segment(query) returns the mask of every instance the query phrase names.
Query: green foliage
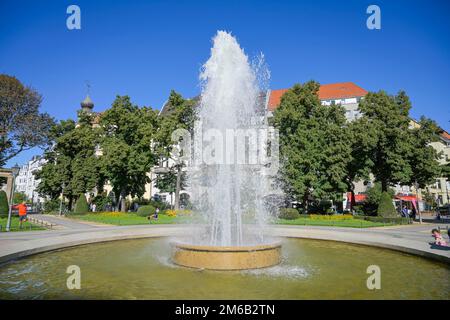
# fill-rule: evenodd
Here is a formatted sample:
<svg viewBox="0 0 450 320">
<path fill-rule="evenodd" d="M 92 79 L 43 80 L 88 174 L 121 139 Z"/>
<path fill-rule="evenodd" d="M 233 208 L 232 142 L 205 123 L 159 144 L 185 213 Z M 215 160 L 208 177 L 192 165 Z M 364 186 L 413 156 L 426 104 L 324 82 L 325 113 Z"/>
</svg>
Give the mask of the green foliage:
<svg viewBox="0 0 450 320">
<path fill-rule="evenodd" d="M 146 205 L 139 207 L 136 214 L 139 216 L 146 217 L 151 215 L 155 213 L 155 207 L 154 207 L 150 205 Z"/>
<path fill-rule="evenodd" d="M 317 200 L 319 201 L 315 201 L 311 206 L 308 211 L 311 213 L 327 214 L 331 214 L 333 213 L 331 208 L 332 206 L 332 202 L 328 200 Z"/>
<path fill-rule="evenodd" d="M 27 202 L 28 199 L 27 198 L 26 194 L 23 192 L 15 192 L 14 195 L 13 199 L 13 203 L 16 204 L 20 203 Z"/>
<path fill-rule="evenodd" d="M 300 215 L 297 209 L 293 208 L 281 208 L 279 211 L 278 217 L 281 219 L 292 220 L 296 219 L 300 217 Z"/>
<path fill-rule="evenodd" d="M 157 112 L 150 108 L 145 107 L 141 108 L 131 103 L 129 96 L 117 96 L 111 108 L 103 113 L 100 122 L 103 138 L 101 142 L 101 147 L 103 155 L 101 158 L 102 167 L 102 171 L 112 185 L 114 193 L 123 200 L 128 195 L 140 197 L 145 193 L 145 186 L 150 180 L 147 174 L 156 163 L 159 157 L 153 151 L 151 147 L 153 139 L 158 129 L 158 123 Z M 122 201 L 121 210 L 125 211 L 124 201 Z"/>
<path fill-rule="evenodd" d="M 341 200 L 343 194 L 348 188 L 346 180 L 348 165 L 351 159 L 350 133 L 346 121 L 343 107 L 339 105 L 322 106 L 317 94 L 320 86 L 317 82 L 311 81 L 301 85 L 297 84 L 282 96 L 280 106 L 274 111 L 274 124 L 279 129 L 280 137 L 280 152 L 281 158 L 280 179 L 287 195 L 307 205 L 311 198 L 316 199 L 328 198 L 334 200 Z"/>
<path fill-rule="evenodd" d="M 441 166 L 440 168 L 441 170 L 441 176 L 447 178 L 447 180 L 450 180 L 450 162 L 446 164 Z"/>
<path fill-rule="evenodd" d="M 53 124 L 53 120 L 48 114 L 39 112 L 42 97 L 39 93 L 30 87 L 26 87 L 15 77 L 4 74 L 0 74 L 0 156 L 0 167 L 4 166 L 7 161 L 25 150 L 35 147 L 45 147 L 48 143 L 48 136 L 50 129 Z"/>
<path fill-rule="evenodd" d="M 371 187 L 367 189 L 367 197 L 365 201 L 361 206 L 362 211 L 367 215 L 377 215 L 377 211 L 381 198 L 383 192 L 382 191 L 381 183 L 377 182 Z M 395 194 L 395 190 L 391 188 L 388 188 L 387 194 L 388 193 L 391 199 L 393 198 Z"/>
<path fill-rule="evenodd" d="M 434 142 L 439 140 L 439 129 L 436 123 L 433 121 L 422 116 L 418 123 L 419 127 L 411 129 L 410 141 L 412 150 L 409 159 L 412 170 L 411 176 L 408 182 L 409 185 L 413 185 L 417 183 L 418 187 L 423 188 L 435 181 L 436 177 L 438 177 L 442 174 L 438 159 L 440 158 L 440 154 L 436 150 L 430 143 Z"/>
<path fill-rule="evenodd" d="M 378 216 L 388 218 L 393 217 L 397 217 L 398 215 L 392 202 L 392 196 L 387 192 L 382 192 L 377 210 L 377 212 Z"/>
<path fill-rule="evenodd" d="M 89 207 L 85 196 L 82 192 L 76 202 L 74 211 L 72 212 L 75 214 L 85 214 L 89 212 Z"/>
<path fill-rule="evenodd" d="M 362 120 L 367 123 L 369 132 L 374 135 L 369 150 L 371 160 L 370 167 L 376 181 L 380 182 L 383 191 L 387 191 L 389 186 L 397 184 L 409 185 L 416 182 L 422 187 L 433 181 L 439 172 L 436 151 L 428 144 L 437 139 L 437 127 L 434 122 L 424 118 L 420 120 L 418 128 L 410 128 L 410 121 L 409 112 L 411 104 L 405 92 L 401 91 L 393 97 L 382 90 L 377 93 L 369 92 L 358 106 L 363 115 Z"/>
<path fill-rule="evenodd" d="M 96 210 L 97 212 L 106 210 L 107 206 L 112 204 L 111 198 L 104 194 L 98 194 L 92 199 L 92 203 L 96 205 Z"/>
<path fill-rule="evenodd" d="M 8 216 L 9 208 L 6 191 L 0 190 L 0 217 L 4 217 Z"/>
<path fill-rule="evenodd" d="M 402 225 L 411 224 L 412 220 L 408 218 L 400 217 L 388 217 L 368 216 L 355 216 L 355 220 L 356 219 L 368 221 L 379 223 L 389 224 Z"/>
<path fill-rule="evenodd" d="M 54 146 L 46 151 L 45 158 L 48 161 L 43 166 L 41 170 L 35 173 L 36 178 L 41 180 L 36 190 L 42 195 L 48 196 L 53 199 L 57 199 L 63 190 L 64 196 L 69 199 L 69 208 L 73 199 L 77 198 L 79 194 L 90 191 L 96 187 L 101 190 L 103 186 L 105 179 L 101 171 L 101 164 L 96 155 L 96 149 L 101 137 L 99 129 L 92 127 L 91 123 L 82 121 L 77 124 L 72 120 L 67 120 L 59 123 L 52 128 L 51 135 Z"/>
<path fill-rule="evenodd" d="M 61 203 L 60 199 L 48 199 L 50 200 L 46 200 L 44 203 L 43 209 L 45 214 L 59 214 Z M 63 202 L 62 206 L 62 210 L 64 211 L 67 210 L 67 203 Z"/>
</svg>

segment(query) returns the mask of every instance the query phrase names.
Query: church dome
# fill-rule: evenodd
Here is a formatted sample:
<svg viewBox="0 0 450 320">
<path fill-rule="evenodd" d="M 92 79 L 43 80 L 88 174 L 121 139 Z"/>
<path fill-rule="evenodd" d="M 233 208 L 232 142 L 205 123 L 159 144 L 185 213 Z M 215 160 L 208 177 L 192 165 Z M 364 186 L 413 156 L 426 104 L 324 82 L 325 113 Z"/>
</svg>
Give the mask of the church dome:
<svg viewBox="0 0 450 320">
<path fill-rule="evenodd" d="M 90 98 L 88 94 L 85 99 L 81 102 L 81 105 L 82 109 L 87 109 L 92 110 L 94 106 L 94 104 Z"/>
</svg>

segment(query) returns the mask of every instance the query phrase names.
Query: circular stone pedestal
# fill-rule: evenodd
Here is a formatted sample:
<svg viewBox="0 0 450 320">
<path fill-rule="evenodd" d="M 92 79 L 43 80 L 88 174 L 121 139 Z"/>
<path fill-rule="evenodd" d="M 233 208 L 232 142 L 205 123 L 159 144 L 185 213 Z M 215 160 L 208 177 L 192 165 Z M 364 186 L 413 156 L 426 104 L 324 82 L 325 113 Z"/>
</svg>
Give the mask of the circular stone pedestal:
<svg viewBox="0 0 450 320">
<path fill-rule="evenodd" d="M 175 264 L 187 267 L 204 269 L 219 270 L 233 270 L 252 269 L 268 267 L 279 264 L 281 260 L 281 243 L 266 244 L 264 245 L 227 247 L 215 246 L 192 245 L 177 243 L 173 243 L 173 254 L 172 259 Z"/>
</svg>

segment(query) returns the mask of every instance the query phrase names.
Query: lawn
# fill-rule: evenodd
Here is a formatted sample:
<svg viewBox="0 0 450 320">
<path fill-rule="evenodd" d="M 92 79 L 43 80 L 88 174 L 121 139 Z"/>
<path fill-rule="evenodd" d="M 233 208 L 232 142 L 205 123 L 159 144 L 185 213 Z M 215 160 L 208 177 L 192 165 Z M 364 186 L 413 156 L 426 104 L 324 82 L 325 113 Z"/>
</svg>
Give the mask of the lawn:
<svg viewBox="0 0 450 320">
<path fill-rule="evenodd" d="M 23 229 L 19 229 L 19 219 L 17 216 L 13 216 L 11 222 L 11 227 L 10 231 L 28 231 L 45 230 L 45 228 L 41 226 L 28 222 L 28 221 L 23 223 L 22 228 Z M 5 218 L 1 217 L 0 220 L 0 232 L 5 232 L 6 230 L 7 220 L 6 216 Z"/>
<path fill-rule="evenodd" d="M 393 225 L 395 224 L 391 224 L 379 222 L 375 222 L 364 220 L 355 219 L 335 220 L 324 220 L 305 218 L 302 217 L 294 220 L 278 219 L 275 223 L 277 224 L 292 225 L 327 226 L 342 227 L 363 228 L 378 227 L 382 226 Z"/>
<path fill-rule="evenodd" d="M 146 217 L 142 217 L 132 213 L 110 212 L 104 212 L 102 213 L 91 213 L 83 215 L 68 215 L 69 218 L 93 222 L 115 225 L 134 225 L 157 224 L 166 224 L 183 223 L 189 221 L 189 216 L 182 216 L 172 217 L 160 214 L 158 220 L 153 220 L 149 221 Z M 334 220 L 327 220 L 313 219 L 305 217 L 302 217 L 294 220 L 278 219 L 274 222 L 275 224 L 290 225 L 330 226 L 341 227 L 366 228 L 385 226 L 394 224 L 390 224 L 356 219 Z"/>
<path fill-rule="evenodd" d="M 86 221 L 108 224 L 115 225 L 132 225 L 155 224 L 166 224 L 181 223 L 186 220 L 185 217 L 169 217 L 169 216 L 160 214 L 157 220 L 148 220 L 147 217 L 142 217 L 132 213 L 110 212 L 105 213 L 91 213 L 83 215 L 67 215 L 68 218 L 76 219 Z"/>
</svg>

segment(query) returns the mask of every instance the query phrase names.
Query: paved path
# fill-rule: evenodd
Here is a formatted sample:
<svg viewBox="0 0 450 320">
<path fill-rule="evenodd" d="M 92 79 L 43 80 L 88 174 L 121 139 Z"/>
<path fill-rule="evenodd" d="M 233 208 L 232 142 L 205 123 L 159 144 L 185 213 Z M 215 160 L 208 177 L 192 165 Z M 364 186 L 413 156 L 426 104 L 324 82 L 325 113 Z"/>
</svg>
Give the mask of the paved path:
<svg viewBox="0 0 450 320">
<path fill-rule="evenodd" d="M 107 225 L 94 223 L 77 220 L 72 219 L 61 216 L 47 215 L 37 214 L 33 214 L 32 217 L 40 220 L 48 222 L 57 226 L 56 230 L 57 229 L 86 229 L 102 227 L 109 226 Z"/>
<path fill-rule="evenodd" d="M 0 263 L 13 259 L 42 252 L 84 244 L 125 239 L 157 237 L 186 235 L 188 225 L 150 225 L 128 226 L 98 226 L 70 220 L 66 218 L 52 217 L 58 219 L 59 223 L 65 222 L 65 229 L 42 231 L 0 233 Z M 431 224 L 414 225 L 367 229 L 332 227 L 275 225 L 268 227 L 267 232 L 273 236 L 307 238 L 348 242 L 392 249 L 442 261 L 450 264 L 450 248 L 436 248 L 429 243 L 433 241 L 430 230 L 437 225 Z"/>
</svg>

